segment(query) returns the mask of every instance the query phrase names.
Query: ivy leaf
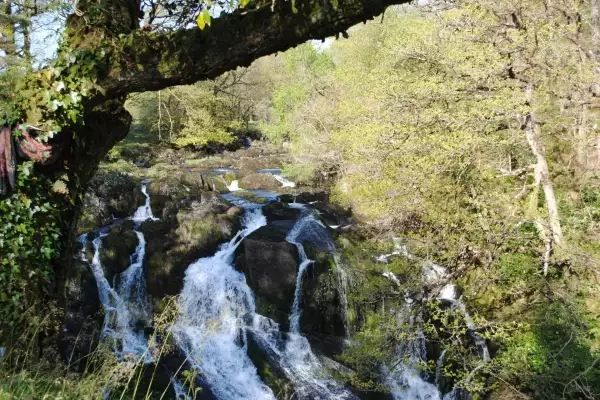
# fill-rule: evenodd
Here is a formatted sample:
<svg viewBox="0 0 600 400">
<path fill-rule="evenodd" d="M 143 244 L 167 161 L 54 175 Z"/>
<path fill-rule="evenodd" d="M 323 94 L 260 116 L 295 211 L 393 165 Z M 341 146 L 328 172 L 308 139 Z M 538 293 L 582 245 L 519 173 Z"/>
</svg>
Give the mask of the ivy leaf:
<svg viewBox="0 0 600 400">
<path fill-rule="evenodd" d="M 211 17 L 209 12 L 208 9 L 204 9 L 199 15 L 196 21 L 198 25 L 198 27 L 202 30 L 204 29 L 206 25 L 210 26 L 211 22 Z"/>
</svg>

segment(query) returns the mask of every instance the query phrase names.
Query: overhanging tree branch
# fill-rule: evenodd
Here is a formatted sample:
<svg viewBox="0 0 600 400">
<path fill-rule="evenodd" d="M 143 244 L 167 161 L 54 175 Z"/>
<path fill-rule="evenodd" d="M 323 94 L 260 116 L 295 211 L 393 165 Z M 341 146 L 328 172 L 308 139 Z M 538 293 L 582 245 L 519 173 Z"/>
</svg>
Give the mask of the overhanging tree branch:
<svg viewBox="0 0 600 400">
<path fill-rule="evenodd" d="M 345 30 L 357 23 L 371 19 L 380 14 L 390 5 L 404 3 L 408 0 L 339 0 L 335 9 L 329 0 L 295 0 L 296 11 L 292 10 L 292 1 L 277 1 L 274 9 L 263 7 L 250 11 L 242 9 L 212 20 L 211 26 L 203 30 L 195 28 L 160 34 L 137 29 L 122 40 L 125 44 L 118 53 L 111 56 L 113 63 L 107 73 L 98 83 L 107 90 L 105 98 L 112 98 L 133 92 L 161 89 L 172 85 L 187 84 L 216 77 L 229 70 L 248 65 L 257 58 L 290 48 L 312 39 L 323 39 Z"/>
</svg>

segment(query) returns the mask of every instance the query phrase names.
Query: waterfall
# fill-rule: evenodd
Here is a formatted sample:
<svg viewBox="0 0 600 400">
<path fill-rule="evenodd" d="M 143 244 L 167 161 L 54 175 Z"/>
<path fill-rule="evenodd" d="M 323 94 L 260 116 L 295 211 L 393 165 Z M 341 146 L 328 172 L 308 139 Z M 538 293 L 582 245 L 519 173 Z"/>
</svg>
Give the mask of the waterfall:
<svg viewBox="0 0 600 400">
<path fill-rule="evenodd" d="M 139 242 L 134 252 L 130 257 L 130 266 L 115 278 L 116 285 L 112 288 L 105 276 L 100 257 L 103 238 L 107 236 L 108 227 L 102 228 L 98 237 L 93 240 L 94 254 L 90 267 L 95 278 L 99 293 L 99 297 L 105 311 L 105 318 L 102 336 L 114 339 L 114 350 L 118 357 L 133 355 L 147 363 L 152 361 L 151 355 L 148 350 L 147 342 L 142 329 L 139 328 L 139 322 L 148 322 L 148 315 L 143 264 L 145 255 L 146 243 L 143 233 L 138 230 L 141 222 L 148 220 L 158 220 L 153 216 L 150 204 L 150 197 L 147 191 L 147 182 L 143 182 L 141 190 L 146 198 L 145 204 L 139 207 L 131 218 L 135 223 L 134 231 Z M 81 258 L 85 259 L 85 247 L 87 243 L 87 234 L 83 234 L 79 239 L 83 246 Z"/>
<path fill-rule="evenodd" d="M 279 169 L 260 169 L 255 172 L 260 173 L 268 174 L 272 175 L 274 178 L 282 184 L 282 187 L 288 187 L 292 188 L 296 187 L 296 183 L 289 180 L 282 176 L 281 175 L 281 170 Z"/>
<path fill-rule="evenodd" d="M 150 196 L 147 191 L 147 181 L 144 181 L 142 184 L 141 190 L 144 195 L 146 199 L 145 204 L 139 207 L 134 214 L 132 218 L 134 221 L 141 222 L 145 221 L 149 219 L 154 220 L 158 219 L 153 216 L 150 204 Z"/>
<path fill-rule="evenodd" d="M 300 318 L 301 314 L 300 305 L 302 293 L 302 284 L 306 269 L 312 262 L 307 256 L 301 241 L 309 240 L 318 246 L 324 246 L 327 250 L 331 251 L 335 249 L 331 238 L 325 229 L 322 223 L 316 219 L 311 209 L 309 209 L 302 205 L 295 205 L 293 207 L 302 209 L 301 218 L 296 223 L 291 231 L 287 234 L 286 241 L 296 246 L 299 253 L 300 263 L 297 275 L 292 311 L 290 315 L 290 332 L 300 334 Z"/>
<path fill-rule="evenodd" d="M 336 252 L 334 255 L 334 260 L 336 267 L 336 276 L 337 280 L 338 292 L 340 297 L 340 301 L 343 313 L 343 319 L 345 330 L 346 337 L 349 335 L 348 301 L 347 299 L 348 285 L 348 277 L 343 263 L 339 254 Z"/>
<path fill-rule="evenodd" d="M 397 364 L 395 368 L 390 371 L 384 369 L 385 383 L 391 387 L 391 394 L 394 400 L 441 400 L 441 396 L 436 385 L 431 384 L 421 377 L 420 372 L 413 366 L 426 360 L 426 349 L 425 345 L 426 341 L 423 332 L 419 330 L 415 338 L 407 341 L 399 345 L 396 350 Z M 412 325 L 418 324 L 411 314 L 411 310 L 413 303 L 412 299 L 407 298 L 403 310 L 398 314 L 398 318 L 405 320 Z"/>
<path fill-rule="evenodd" d="M 246 284 L 244 275 L 233 268 L 233 254 L 243 238 L 266 223 L 266 219 L 260 209 L 246 211 L 243 222 L 244 228 L 230 242 L 223 245 L 214 256 L 200 259 L 188 267 L 179 304 L 181 312 L 172 330 L 179 345 L 187 357 L 190 364 L 204 376 L 216 397 L 223 400 L 236 399 L 274 399 L 273 393 L 259 378 L 255 367 L 247 355 L 246 342 L 246 332 L 244 328 L 244 315 L 254 315 L 255 309 L 254 298 L 250 288 Z"/>
<path fill-rule="evenodd" d="M 181 381 L 174 376 L 171 379 L 171 383 L 173 387 L 174 393 L 175 391 L 175 399 L 178 400 L 191 400 L 190 396 L 188 396 L 188 391 Z"/>
<path fill-rule="evenodd" d="M 224 175 L 219 175 L 219 176 L 226 186 L 230 192 L 233 192 L 242 190 L 239 186 L 239 181 L 237 180 L 233 180 L 230 185 L 227 182 L 223 176 Z"/>
<path fill-rule="evenodd" d="M 476 332 L 477 328 L 472 318 L 468 312 L 463 302 L 457 298 L 457 289 L 455 285 L 449 284 L 442 288 L 437 299 L 449 301 L 452 305 L 452 306 L 459 310 L 463 316 L 469 333 L 475 342 L 476 345 L 480 348 L 482 355 L 482 359 L 484 363 L 487 363 L 491 358 L 487 345 L 484 339 Z"/>
<path fill-rule="evenodd" d="M 436 362 L 436 372 L 435 385 L 439 388 L 442 371 L 443 363 L 445 355 L 447 351 L 447 348 L 443 350 L 438 359 Z"/>
</svg>

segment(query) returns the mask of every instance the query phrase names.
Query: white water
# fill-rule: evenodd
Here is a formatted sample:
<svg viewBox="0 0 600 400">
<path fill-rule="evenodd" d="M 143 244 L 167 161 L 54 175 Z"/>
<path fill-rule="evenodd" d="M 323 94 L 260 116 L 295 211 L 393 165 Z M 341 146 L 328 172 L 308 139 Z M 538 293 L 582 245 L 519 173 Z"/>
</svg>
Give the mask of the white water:
<svg viewBox="0 0 600 400">
<path fill-rule="evenodd" d="M 288 187 L 292 188 L 296 187 L 296 183 L 289 180 L 285 178 L 280 175 L 274 174 L 272 174 L 276 180 L 280 182 L 282 185 L 282 187 Z"/>
<path fill-rule="evenodd" d="M 180 380 L 178 380 L 174 375 L 171 379 L 171 383 L 173 387 L 173 389 L 175 393 L 175 399 L 178 400 L 191 400 L 191 398 L 188 394 L 188 390 L 187 389 Z"/>
<path fill-rule="evenodd" d="M 340 297 L 340 301 L 343 313 L 343 319 L 345 330 L 346 337 L 349 335 L 348 301 L 347 299 L 348 285 L 348 276 L 345 267 L 339 254 L 335 252 L 334 256 L 334 260 L 336 267 L 336 276 L 337 280 L 338 292 Z"/>
<path fill-rule="evenodd" d="M 103 336 L 112 338 L 114 342 L 114 351 L 121 358 L 133 356 L 146 362 L 151 362 L 152 358 L 142 330 L 138 328 L 140 322 L 147 323 L 149 318 L 147 307 L 143 263 L 145 255 L 146 243 L 143 233 L 134 229 L 138 242 L 134 252 L 130 257 L 130 266 L 114 278 L 118 284 L 112 287 L 106 279 L 100 258 L 103 238 L 107 236 L 107 228 L 103 228 L 97 238 L 93 240 L 94 256 L 90 265 L 97 284 L 100 300 L 105 311 L 105 319 L 103 331 Z M 135 221 L 136 229 L 145 220 L 158 220 L 153 216 L 150 204 L 150 197 L 147 191 L 147 184 L 145 181 L 140 189 L 146 198 L 145 204 L 139 207 L 131 218 Z M 85 260 L 86 233 L 79 238 L 83 246 L 81 258 Z"/>
<path fill-rule="evenodd" d="M 149 219 L 151 220 L 155 220 L 159 219 L 153 216 L 150 204 L 150 196 L 147 191 L 147 182 L 143 182 L 142 185 L 141 190 L 144 195 L 146 199 L 145 204 L 139 207 L 134 214 L 132 219 L 137 222 L 141 222 L 145 221 Z"/>
<path fill-rule="evenodd" d="M 426 356 L 425 337 L 420 330 L 414 339 L 410 339 L 398 346 L 397 353 L 398 365 L 386 374 L 385 383 L 391 387 L 391 393 L 394 400 L 441 400 L 441 396 L 436 385 L 430 383 L 423 379 L 416 366 L 426 361 Z M 416 323 L 411 313 L 412 302 L 406 301 L 403 313 L 398 314 L 398 318 L 413 325 Z"/>
<path fill-rule="evenodd" d="M 274 399 L 273 393 L 259 378 L 255 367 L 247 355 L 244 316 L 255 314 L 254 296 L 246 283 L 244 275 L 233 268 L 233 258 L 235 250 L 243 238 L 266 223 L 266 219 L 260 209 L 247 211 L 243 222 L 245 227 L 230 242 L 225 244 L 214 256 L 200 259 L 188 267 L 180 300 L 180 315 L 173 328 L 176 339 L 191 365 L 203 374 L 216 397 L 223 400 L 236 399 Z"/>
<path fill-rule="evenodd" d="M 228 184 L 224 177 L 221 175 L 218 176 L 222 179 L 222 180 L 230 192 L 234 192 L 242 190 L 239 186 L 239 182 L 238 180 L 234 180 L 230 183 L 232 184 Z M 214 188 L 214 184 L 213 182 L 213 186 Z"/>
</svg>

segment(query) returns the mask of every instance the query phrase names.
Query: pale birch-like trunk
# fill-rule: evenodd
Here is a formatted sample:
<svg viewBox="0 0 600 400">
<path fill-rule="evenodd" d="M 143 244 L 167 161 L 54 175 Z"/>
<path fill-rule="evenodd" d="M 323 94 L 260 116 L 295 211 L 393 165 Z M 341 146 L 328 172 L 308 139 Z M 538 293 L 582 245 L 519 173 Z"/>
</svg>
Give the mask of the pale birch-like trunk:
<svg viewBox="0 0 600 400">
<path fill-rule="evenodd" d="M 546 249 L 544 257 L 544 274 L 547 274 L 548 264 L 548 260 L 553 244 L 559 246 L 563 244 L 563 238 L 557 202 L 550 176 L 547 162 L 545 152 L 538 139 L 537 134 L 538 128 L 534 114 L 532 111 L 526 115 L 524 127 L 524 131 L 528 143 L 532 152 L 536 159 L 535 172 L 535 181 L 537 185 L 541 185 L 544 192 L 549 221 L 549 234 L 544 233 L 546 244 Z"/>
</svg>

